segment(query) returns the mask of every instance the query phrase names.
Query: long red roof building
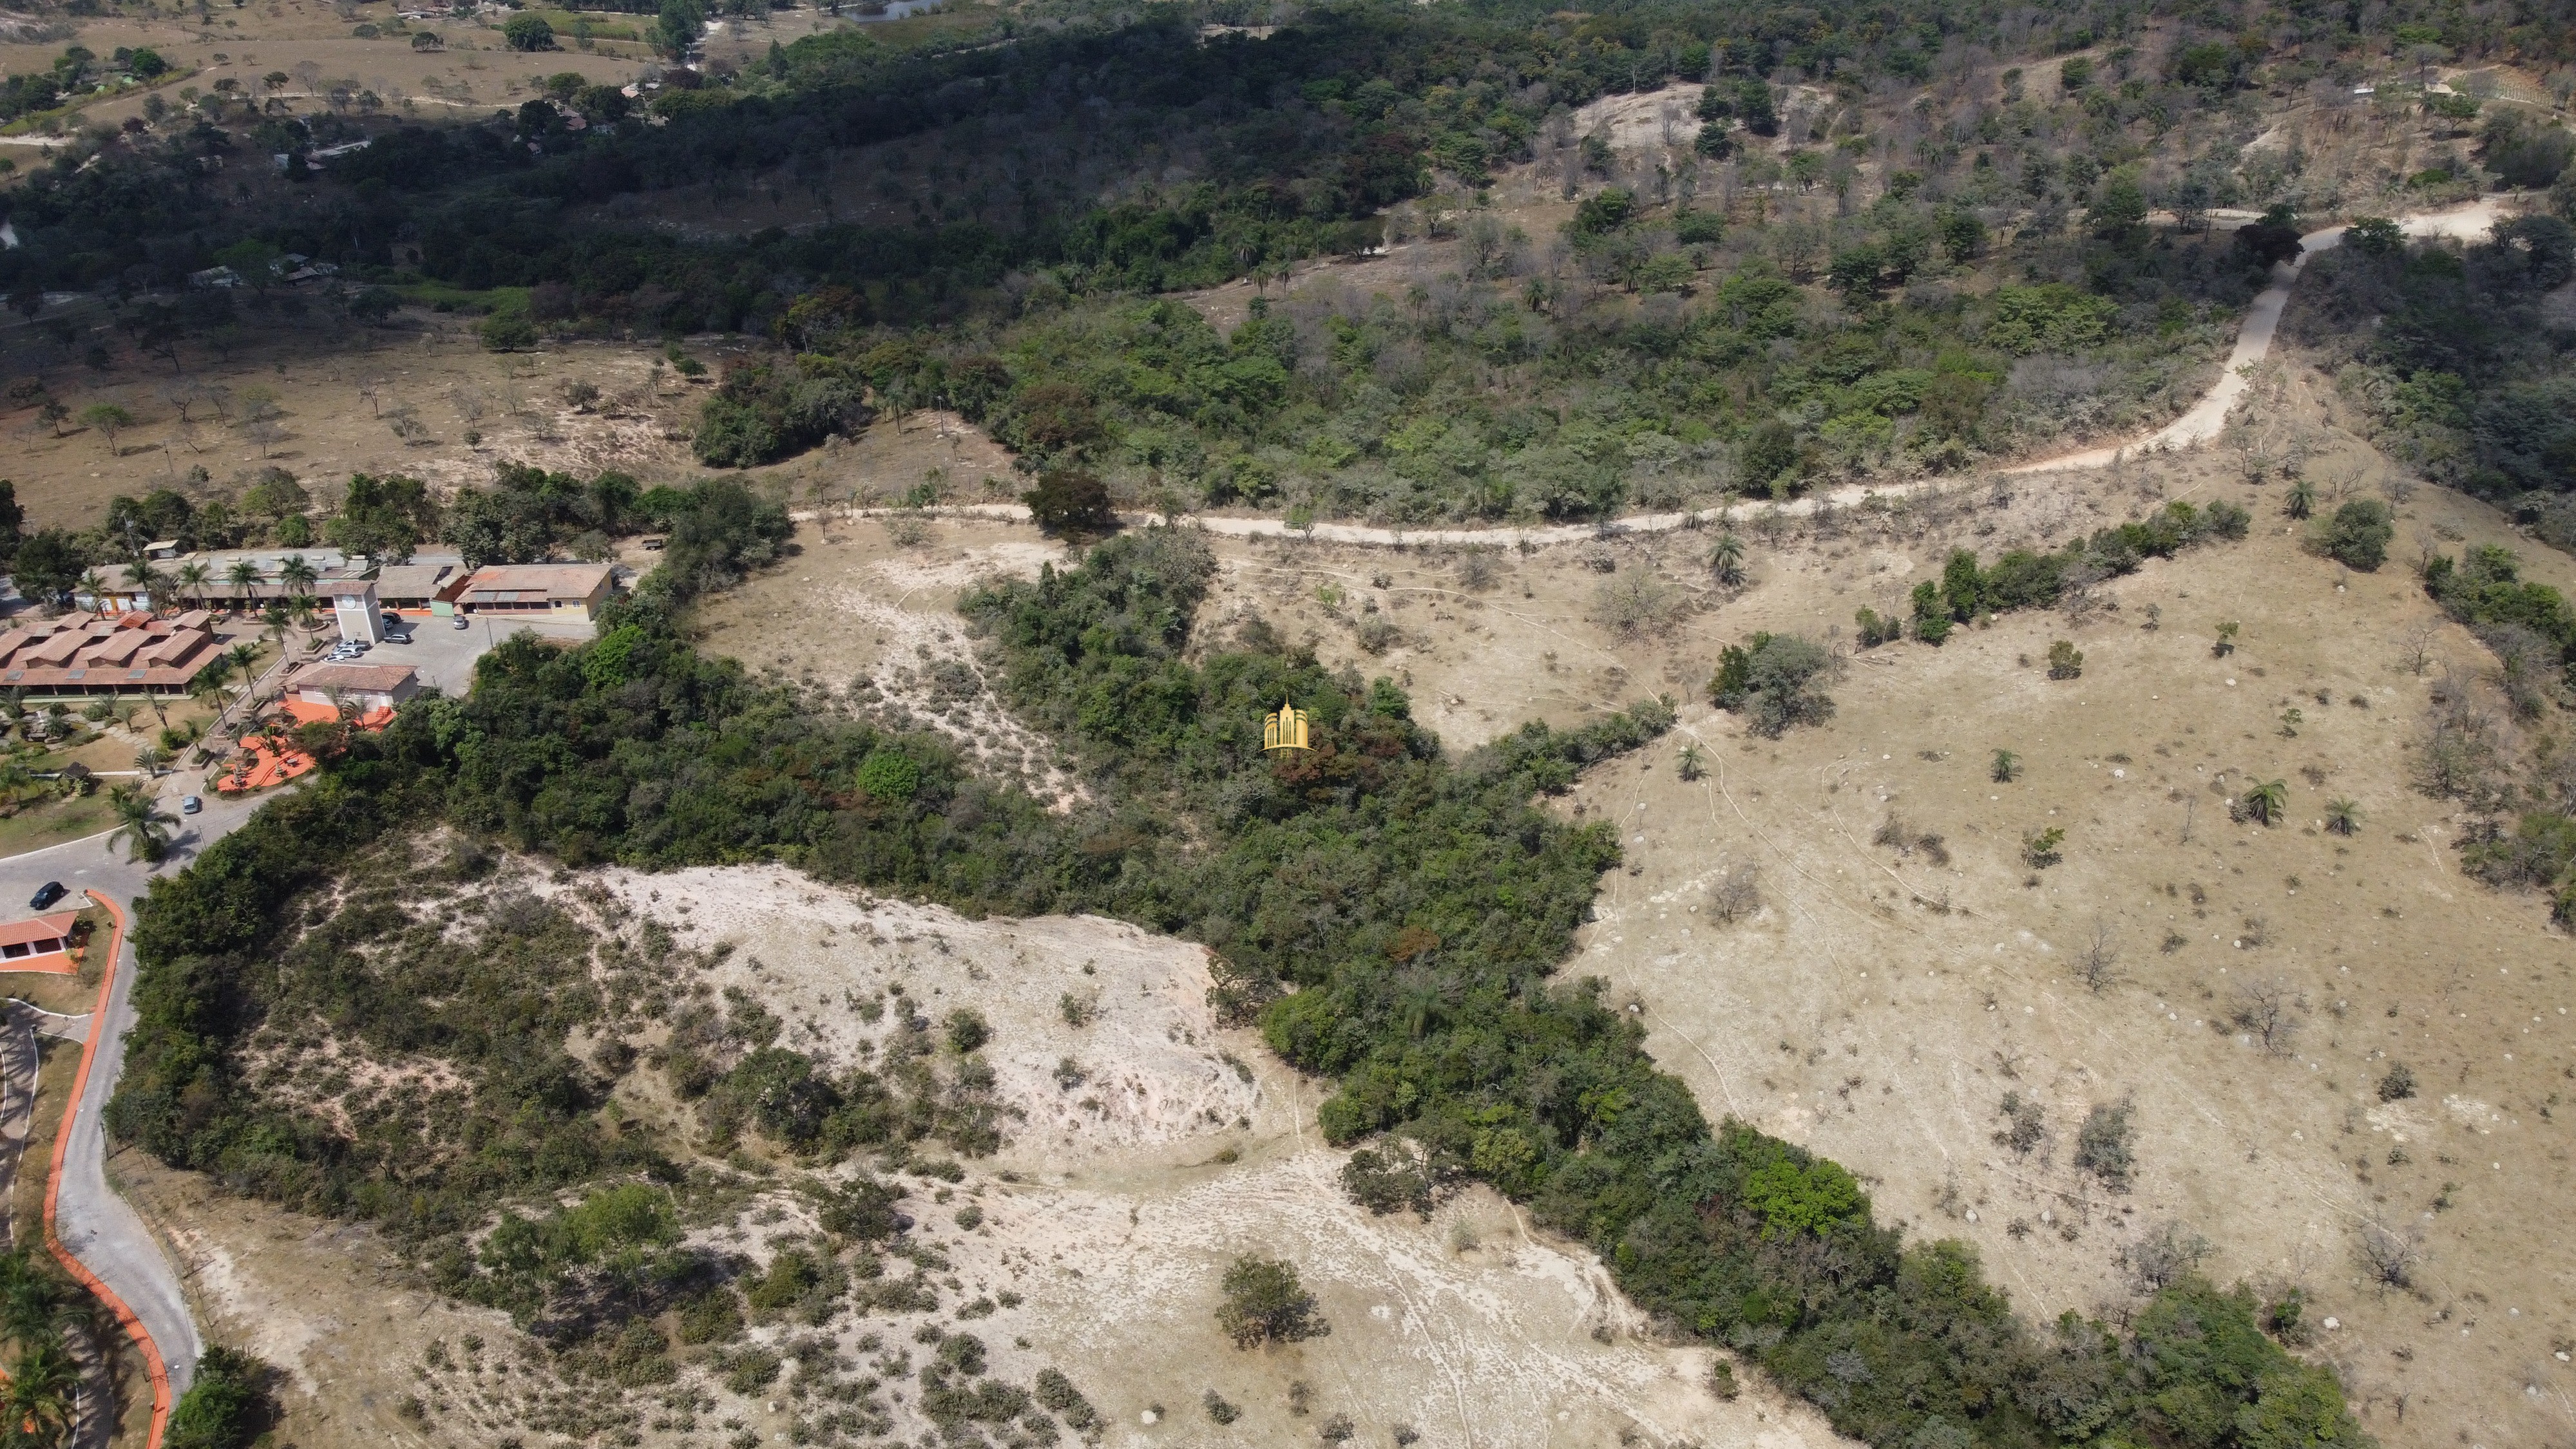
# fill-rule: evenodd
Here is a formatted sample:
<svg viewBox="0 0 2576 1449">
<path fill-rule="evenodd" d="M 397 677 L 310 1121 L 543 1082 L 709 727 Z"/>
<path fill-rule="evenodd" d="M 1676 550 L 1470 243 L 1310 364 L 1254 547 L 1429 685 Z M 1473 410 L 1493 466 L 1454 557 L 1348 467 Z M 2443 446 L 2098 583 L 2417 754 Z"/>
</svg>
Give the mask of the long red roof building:
<svg viewBox="0 0 2576 1449">
<path fill-rule="evenodd" d="M 190 682 L 223 652 L 211 626 L 211 613 L 192 611 L 166 619 L 145 613 L 111 617 L 76 612 L 51 621 L 25 620 L 0 633 L 0 687 L 36 695 L 184 694 Z"/>
</svg>

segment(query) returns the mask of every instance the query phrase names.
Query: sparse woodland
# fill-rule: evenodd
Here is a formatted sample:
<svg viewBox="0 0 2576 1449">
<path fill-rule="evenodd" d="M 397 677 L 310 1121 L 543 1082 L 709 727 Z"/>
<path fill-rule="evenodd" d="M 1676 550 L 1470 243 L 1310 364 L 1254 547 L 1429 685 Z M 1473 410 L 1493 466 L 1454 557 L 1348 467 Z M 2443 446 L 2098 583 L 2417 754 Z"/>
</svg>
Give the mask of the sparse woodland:
<svg viewBox="0 0 2576 1449">
<path fill-rule="evenodd" d="M 707 85 L 673 80 L 640 116 L 594 86 L 458 128 L 265 115 L 222 92 L 114 137 L 79 136 L 10 190 L 0 286 L 34 320 L 50 291 L 123 287 L 121 334 L 173 369 L 287 317 L 261 270 L 291 251 L 341 265 L 317 306 L 329 328 L 395 328 L 407 299 L 480 314 L 484 344 L 658 336 L 686 377 L 685 335 L 728 330 L 768 340 L 714 380 L 688 441 L 708 468 L 758 468 L 908 411 L 951 408 L 1013 450 L 1050 533 L 1111 531 L 1118 504 L 1418 521 L 1574 519 L 1937 474 L 2163 422 L 2208 384 L 2243 308 L 2310 221 L 2363 219 L 2311 272 L 2288 324 L 2377 443 L 2429 477 L 2511 507 L 2544 543 L 2576 544 L 2570 333 L 2542 319 L 2576 268 L 2568 134 L 2547 102 L 2422 84 L 2449 59 L 2570 77 L 2570 31 L 2546 5 L 1993 12 L 1940 0 L 1888 15 L 1646 1 L 1599 14 L 1350 2 L 1277 17 L 1222 3 L 1147 15 L 1050 0 L 906 46 L 840 29 Z M 565 1379 L 664 1395 L 665 1423 L 696 1425 L 684 1363 L 743 1395 L 819 1383 L 822 1440 L 889 1435 L 892 1380 L 946 1431 L 1097 1436 L 1101 1415 L 1061 1371 L 1007 1382 L 976 1334 L 933 1327 L 855 1372 L 815 1330 L 849 1308 L 924 1315 L 951 1305 L 891 1171 L 956 1175 L 1007 1137 L 982 1017 L 882 996 L 883 1049 L 864 1066 L 822 1061 L 755 1000 L 698 982 L 710 962 L 579 885 L 583 869 L 785 863 L 824 881 L 999 915 L 1096 912 L 1207 946 L 1220 1015 L 1331 1088 L 1316 1117 L 1370 1210 L 1421 1213 L 1476 1181 L 1593 1252 L 1674 1339 L 1725 1345 L 1856 1438 L 1882 1447 L 2362 1444 L 2334 1370 L 2296 1356 L 2298 1304 L 2210 1283 L 2180 1229 L 2137 1253 L 2135 1313 L 2025 1322 L 1968 1247 L 1883 1225 L 1863 1173 L 1732 1119 L 1713 1121 L 1596 981 L 1561 974 L 1621 836 L 1549 808 L 1584 770 L 1655 745 L 1677 718 L 1663 697 L 1446 751 L 1394 680 L 1334 669 L 1269 627 L 1203 622 L 1215 560 L 1189 531 L 1143 528 L 963 599 L 982 674 L 1090 792 L 1062 810 L 830 688 L 764 679 L 692 645 L 691 605 L 777 562 L 794 533 L 781 504 L 735 476 L 667 486 L 506 466 L 490 488 L 435 500 L 413 479 L 360 476 L 319 505 L 280 467 L 239 498 L 121 497 L 97 530 L 6 529 L 22 588 L 140 559 L 133 538 L 465 550 L 473 561 L 602 554 L 647 526 L 670 534 L 655 573 L 578 649 L 513 638 L 482 659 L 471 695 L 413 702 L 382 735 L 310 734 L 323 770 L 150 893 L 137 927 L 139 1021 L 108 1123 L 117 1140 L 294 1210 L 376 1224 L 441 1293 L 511 1314 Z M 2445 679 L 2413 755 L 2419 788 L 2476 814 L 2464 864 L 2491 885 L 2543 889 L 2576 922 L 2576 777 L 2546 726 L 2576 663 L 2576 609 L 2494 546 L 2409 557 L 2389 506 L 2297 482 L 2286 510 L 2314 551 L 2360 573 L 2401 567 L 2492 652 L 2493 677 Z M 2176 502 L 2053 548 L 1958 549 L 1892 613 L 1860 610 L 1861 647 L 1925 645 L 2021 608 L 2083 616 L 2095 586 L 2251 529 L 2235 504 Z M 1758 737 L 1825 725 L 1847 653 L 1800 635 L 1756 632 L 1725 652 L 1706 692 Z M 756 1268 L 689 1238 L 743 1202 L 753 1157 L 792 1169 L 820 1228 Z M 661 193 L 805 189 L 818 223 L 731 237 L 640 225 Z M 2411 173 L 2326 175 L 2258 135 L 2293 102 L 2327 125 L 2410 135 Z M 1323 1331 L 1293 1265 L 1245 1257 L 1227 1277 L 1224 1330 L 1251 1347 Z M 2526 188 L 2529 212 L 2472 244 L 2409 244 L 2384 217 L 2474 195 L 2491 179 Z M 2092 1104 L 2070 1158 L 2110 1193 L 2139 1168 L 2126 1101 Z M 1620 635 L 1655 634 L 1683 607 L 1651 572 L 1601 585 L 1599 618 Z M 72 339 L 40 331 L 13 399 L 60 432 Z M 2282 1055 L 2301 1021 L 2277 980 L 2248 978 L 2225 1020 Z M 1579 109 L 1672 88 L 1680 110 L 1645 148 Z M 638 1073 L 680 1105 L 675 1136 L 637 1130 L 602 1109 Z M 634 1411 L 568 1398 L 528 1427 L 575 1437 L 634 1432 Z M 1313 754 L 1263 757 L 1258 720 L 1284 696 L 1312 712 Z M 2409 1287 L 2421 1244 L 2373 1223 L 2360 1248 L 2378 1285 Z M 1727 865 L 1705 919 L 1746 922 L 1767 908 L 1753 862 Z M 267 452 L 274 401 L 185 391 Z M 841 217 L 843 169 L 869 170 L 910 221 Z M 2014 1093 L 1994 1139 L 2018 1158 L 2047 1140 L 2042 1109 Z M 239 161 L 371 133 L 324 172 Z M 1382 294 L 1315 276 L 1332 259 L 1413 269 Z M 2024 835 L 2015 873 L 2062 865 L 2064 828 Z M 1879 843 L 1946 863 L 1944 842 L 1889 815 Z M 2098 926 L 2078 980 L 2111 993 L 2120 955 Z M 1225 326 L 1178 293 L 1243 285 L 1254 293 Z M 251 269 L 243 294 L 175 291 L 208 265 Z M 1711 562 L 1721 589 L 1745 587 L 1744 543 L 1728 533 Z M 2086 678 L 2083 649 L 2049 646 L 2046 688 Z M 2276 781 L 2231 803 L 2261 826 L 2286 809 Z M 204 1404 L 250 1381 L 226 1360 Z M 17 111 L 60 98 L 13 79 Z"/>
<path fill-rule="evenodd" d="M 823 1313 L 850 1291 L 931 1302 L 885 1275 L 886 1201 L 864 1172 L 831 1199 L 836 1246 L 744 1285 L 674 1242 L 663 1199 L 615 1184 L 650 1179 L 723 1190 L 680 1149 L 611 1134 L 590 1111 L 602 1072 L 661 1071 L 698 1109 L 710 1148 L 749 1130 L 816 1162 L 938 1139 L 971 1154 L 993 1141 L 973 1108 L 981 1023 L 957 1020 L 875 1069 L 832 1079 L 776 1037 L 758 1008 L 620 988 L 657 945 L 582 934 L 560 911 L 505 897 L 443 930 L 435 900 L 402 906 L 321 862 L 456 831 L 449 876 L 481 870 L 479 839 L 562 860 L 668 865 L 778 857 L 834 879 L 1014 913 L 1096 909 L 1207 942 L 1221 957 L 1219 1000 L 1297 1066 L 1339 1081 L 1319 1120 L 1336 1142 L 1396 1137 L 1385 1206 L 1403 1206 L 1466 1176 L 1490 1183 L 1604 1256 L 1631 1297 L 1686 1332 L 1731 1344 L 1870 1443 L 2044 1443 L 2112 1428 L 2160 1434 L 2185 1400 L 2228 1422 L 2346 1443 L 2355 1433 L 2329 1370 L 2302 1365 L 2259 1330 L 2255 1301 L 2180 1274 L 2125 1331 L 2099 1324 L 2022 1325 L 1959 1244 L 1903 1241 L 1843 1168 L 1737 1123 L 1712 1124 L 1591 985 L 1552 979 L 1616 842 L 1532 808 L 1580 767 L 1654 740 L 1671 716 L 1653 701 L 1573 734 L 1532 726 L 1456 760 L 1411 722 L 1400 690 L 1334 676 L 1255 629 L 1190 663 L 1183 656 L 1211 560 L 1189 535 L 1160 529 L 1099 544 L 1080 565 L 970 598 L 1014 702 L 1081 751 L 1104 799 L 1068 818 L 961 774 L 943 746 L 884 732 L 690 651 L 657 592 L 621 608 L 600 644 L 561 651 L 521 639 L 491 656 L 471 697 L 417 705 L 152 894 L 137 938 L 146 976 L 115 1130 L 170 1159 L 307 1208 L 376 1219 L 414 1243 L 450 1291 L 507 1307 L 597 1374 L 651 1383 L 675 1349 L 659 1321 L 714 1344 L 764 1294 Z M 377 1088 L 339 1097 L 345 1129 L 315 1099 L 337 1086 L 278 1048 L 321 1026 L 388 1055 L 434 1037 L 461 1072 L 453 1100 Z M 565 1056 L 564 1029 L 659 1015 L 672 1030 L 657 1058 Z M 1314 709 L 1316 754 L 1274 765 L 1242 731 L 1283 691 Z M 982 1379 L 964 1346 L 936 1386 L 961 1420 L 1027 1406 L 1026 1390 Z M 2109 1182 L 2127 1171 L 2125 1128 L 2086 1123 L 2085 1162 Z M 1243 1330 L 1275 1333 L 1295 1294 L 1247 1282 Z M 510 1037 L 487 1022 L 491 972 L 517 981 Z M 748 1383 L 777 1364 L 714 1349 Z M 531 1194 L 572 1190 L 581 1206 L 533 1208 Z"/>
</svg>

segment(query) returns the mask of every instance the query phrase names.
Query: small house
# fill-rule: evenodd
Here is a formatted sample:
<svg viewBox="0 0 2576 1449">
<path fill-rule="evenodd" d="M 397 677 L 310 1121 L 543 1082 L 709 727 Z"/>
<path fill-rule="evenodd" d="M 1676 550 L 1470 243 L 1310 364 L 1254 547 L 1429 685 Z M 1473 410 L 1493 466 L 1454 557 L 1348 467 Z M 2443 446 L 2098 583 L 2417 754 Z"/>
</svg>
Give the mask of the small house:
<svg viewBox="0 0 2576 1449">
<path fill-rule="evenodd" d="M 363 717 L 397 706 L 420 692 L 415 669 L 406 665 L 325 663 L 307 668 L 295 677 L 293 685 L 300 703 L 335 711 L 341 703 L 355 705 Z M 307 712 L 298 709 L 295 716 L 303 718 Z"/>
<path fill-rule="evenodd" d="M 532 614 L 587 622 L 593 620 L 611 592 L 615 572 L 609 564 L 548 563 L 515 565 L 489 565 L 472 573 L 455 599 L 471 613 Z"/>
</svg>

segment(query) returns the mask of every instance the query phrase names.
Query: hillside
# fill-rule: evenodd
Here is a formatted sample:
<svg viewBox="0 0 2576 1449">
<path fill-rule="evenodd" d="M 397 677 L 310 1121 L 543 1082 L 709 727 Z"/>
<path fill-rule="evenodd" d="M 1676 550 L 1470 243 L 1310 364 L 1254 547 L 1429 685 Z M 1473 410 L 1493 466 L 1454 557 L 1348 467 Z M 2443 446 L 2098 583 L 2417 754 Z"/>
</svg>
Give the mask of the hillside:
<svg viewBox="0 0 2576 1449">
<path fill-rule="evenodd" d="M 207 1334 L 274 1370 L 228 1431 L 300 1443 L 1724 1443 L 1955 1446 L 2540 1443 L 2574 1432 L 2558 1242 L 2576 839 L 2562 726 L 2576 644 L 2569 30 L 2543 7 L 1833 12 L 1646 2 L 1597 13 L 1407 5 L 705 10 L 404 17 L 381 5 L 42 16 L 10 32 L 0 361 L 19 438 L 4 545 L 22 599 L 148 564 L 137 541 L 624 560 L 644 578 L 585 645 L 504 641 L 464 697 L 416 700 L 383 735 L 312 736 L 324 769 L 142 902 L 137 1027 L 109 1123 Z M 2216 390 L 2263 289 L 2285 302 L 2271 351 Z M 1320 750 L 1264 757 L 1262 713 L 1308 708 Z"/>
</svg>

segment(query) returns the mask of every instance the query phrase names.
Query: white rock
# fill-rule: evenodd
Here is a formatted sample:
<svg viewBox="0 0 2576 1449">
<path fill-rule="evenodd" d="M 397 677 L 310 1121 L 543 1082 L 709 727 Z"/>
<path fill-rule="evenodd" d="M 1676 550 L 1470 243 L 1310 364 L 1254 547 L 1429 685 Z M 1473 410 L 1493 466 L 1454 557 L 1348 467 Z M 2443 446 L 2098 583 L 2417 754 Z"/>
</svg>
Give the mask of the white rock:
<svg viewBox="0 0 2576 1449">
<path fill-rule="evenodd" d="M 1160 1417 L 1156 1411 L 1150 1408 L 1141 1412 L 1140 1417 L 1141 1422 L 1148 1426 L 1156 1424 Z"/>
<path fill-rule="evenodd" d="M 2323 1327 L 2332 1332 L 2340 1328 L 2339 1318 L 2333 1316 L 2329 1316 L 2323 1320 Z"/>
</svg>

